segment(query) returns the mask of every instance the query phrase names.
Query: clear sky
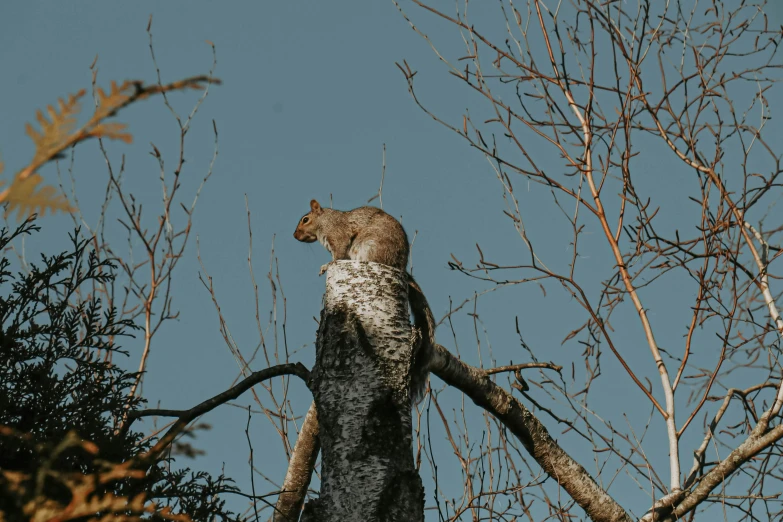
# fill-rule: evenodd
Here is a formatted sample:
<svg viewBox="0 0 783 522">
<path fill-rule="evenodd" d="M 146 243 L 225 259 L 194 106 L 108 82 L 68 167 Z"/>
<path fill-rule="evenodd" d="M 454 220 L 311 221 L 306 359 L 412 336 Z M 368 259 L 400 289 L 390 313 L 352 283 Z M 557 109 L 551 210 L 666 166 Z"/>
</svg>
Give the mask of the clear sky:
<svg viewBox="0 0 783 522">
<path fill-rule="evenodd" d="M 218 86 L 211 89 L 189 132 L 182 189 L 192 195 L 213 154 L 212 119 L 219 129 L 219 157 L 197 207 L 192 241 L 174 279 L 174 305 L 181 317 L 166 324 L 155 339 L 143 391 L 152 406 L 187 408 L 231 386 L 239 371 L 221 336 L 212 299 L 199 282 L 195 235 L 234 340 L 247 357 L 258 343 L 253 292 L 247 267 L 248 237 L 245 196 L 252 215 L 254 261 L 263 322 L 272 306 L 267 274 L 273 241 L 287 307 L 285 335 L 292 359 L 310 366 L 314 359 L 315 317 L 319 314 L 324 281 L 317 270 L 329 257 L 320 245 L 298 244 L 291 234 L 312 197 L 342 210 L 363 205 L 379 188 L 384 143 L 387 165 L 383 195 L 384 209 L 402 220 L 411 238 L 415 234 L 413 269 L 437 317 L 489 286 L 454 272 L 447 265 L 452 255 L 469 266 L 476 264 L 478 242 L 487 260 L 508 264 L 528 260 L 524 246 L 503 210 L 502 189 L 486 159 L 417 108 L 395 63 L 404 59 L 417 71 L 418 96 L 437 112 L 459 126 L 463 109 L 483 110 L 468 88 L 451 78 L 424 41 L 412 31 L 391 1 L 293 2 L 211 2 L 196 0 L 185 2 L 5 2 L 0 9 L 0 55 L 4 71 L 0 83 L 0 149 L 7 176 L 30 159 L 34 149 L 23 128 L 39 108 L 91 84 L 90 66 L 97 56 L 98 84 L 106 87 L 110 80 L 136 79 L 156 81 L 145 30 L 151 13 L 155 52 L 164 82 L 208 72 L 213 62 L 207 39 L 216 44 Z M 580 344 L 560 342 L 585 318 L 561 286 L 545 282 L 546 294 L 536 285 L 510 287 L 479 299 L 476 311 L 482 321 L 474 325 L 472 304 L 454 316 L 454 337 L 446 324 L 439 331 L 439 340 L 453 351 L 457 337 L 461 354 L 469 363 L 489 366 L 530 361 L 514 330 L 517 317 L 525 341 L 539 358 L 581 370 Z M 126 109 L 118 120 L 130 124 L 134 144 L 108 143 L 107 150 L 116 166 L 126 156 L 126 184 L 148 208 L 149 227 L 156 222 L 160 196 L 157 161 L 148 154 L 152 141 L 172 167 L 177 153 L 178 129 L 160 98 Z M 249 491 L 245 411 L 225 405 L 202 419 L 213 427 L 194 442 L 207 453 L 191 465 L 218 474 L 221 468 Z M 516 178 L 528 232 L 545 260 L 560 269 L 566 265 L 571 237 L 546 191 Z M 604 376 L 595 384 L 590 406 L 615 423 L 629 423 L 642 433 L 651 406 L 607 352 L 602 359 Z M 685 212 L 672 194 L 693 175 L 665 153 L 641 159 L 636 167 L 647 195 L 672 212 L 661 217 L 663 227 L 674 227 Z M 673 284 L 647 290 L 646 304 L 659 331 L 659 344 L 680 349 L 694 289 Z M 105 164 L 95 141 L 76 149 L 74 173 L 87 222 L 94 223 L 107 180 Z M 267 419 L 258 414 L 251 423 L 256 468 L 276 484 L 284 478 L 286 459 L 279 438 Z M 586 218 L 580 277 L 593 296 L 613 268 L 598 223 Z M 618 331 L 615 340 L 639 374 L 658 381 L 635 314 L 628 303 L 614 318 Z M 44 230 L 25 245 L 29 256 L 64 249 L 71 219 L 61 215 L 40 220 Z M 451 498 L 462 494 L 459 467 L 440 429 L 432 435 L 441 471 L 439 485 Z M 462 51 L 459 33 L 405 2 L 403 8 L 456 58 Z M 589 471 L 595 471 L 593 452 L 546 415 L 541 417 L 551 431 Z M 664 477 L 668 474 L 663 425 L 657 417 L 643 447 Z M 638 485 L 621 474 L 610 490 L 626 508 L 643 511 L 646 500 Z M 553 173 L 565 170 L 557 153 L 543 144 L 536 149 L 538 166 Z M 290 397 L 301 415 L 311 399 L 303 384 L 293 382 Z M 472 441 L 480 441 L 485 426 L 472 403 L 467 405 Z M 187 114 L 199 93 L 172 94 L 174 107 Z M 129 367 L 137 366 L 142 344 L 138 339 L 122 343 L 131 353 Z M 449 389 L 441 395 L 448 410 L 461 408 L 461 396 Z M 684 438 L 683 465 L 686 469 L 697 431 L 694 438 Z M 424 472 L 427 506 L 434 505 L 428 469 Z M 109 241 L 121 248 L 126 240 L 115 225 Z M 480 11 L 489 5 L 470 4 L 478 21 L 492 21 Z M 56 184 L 56 168 L 50 164 L 42 172 L 46 180 Z M 258 493 L 276 489 L 257 475 Z M 257 407 L 248 393 L 235 403 Z M 244 499 L 229 499 L 238 511 L 247 508 Z M 260 370 L 266 364 L 258 357 L 252 367 Z M 773 100 L 781 101 L 779 90 L 769 93 Z"/>
</svg>

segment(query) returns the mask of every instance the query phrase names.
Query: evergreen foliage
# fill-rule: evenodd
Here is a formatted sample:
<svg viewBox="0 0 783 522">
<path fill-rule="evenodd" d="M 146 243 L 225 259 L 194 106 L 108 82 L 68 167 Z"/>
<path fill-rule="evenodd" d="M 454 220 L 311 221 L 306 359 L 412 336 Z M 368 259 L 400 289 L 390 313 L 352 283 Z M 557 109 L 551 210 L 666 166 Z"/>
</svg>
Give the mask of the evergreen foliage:
<svg viewBox="0 0 783 522">
<path fill-rule="evenodd" d="M 115 266 L 108 260 L 98 258 L 78 231 L 71 235 L 70 251 L 45 257 L 25 271 L 13 275 L 9 244 L 16 238 L 39 231 L 31 217 L 13 231 L 0 231 L 0 338 L 0 520 L 98 520 L 105 518 L 129 520 L 236 520 L 240 518 L 226 509 L 222 492 L 238 492 L 229 478 L 183 469 L 171 469 L 171 455 L 147 468 L 133 461 L 156 441 L 140 432 L 120 427 L 127 413 L 140 409 L 144 399 L 127 397 L 136 376 L 116 363 L 128 354 L 119 343 L 130 339 L 137 328 L 131 321 L 120 318 L 116 309 L 105 309 L 99 297 L 86 293 L 86 289 L 112 284 Z"/>
</svg>

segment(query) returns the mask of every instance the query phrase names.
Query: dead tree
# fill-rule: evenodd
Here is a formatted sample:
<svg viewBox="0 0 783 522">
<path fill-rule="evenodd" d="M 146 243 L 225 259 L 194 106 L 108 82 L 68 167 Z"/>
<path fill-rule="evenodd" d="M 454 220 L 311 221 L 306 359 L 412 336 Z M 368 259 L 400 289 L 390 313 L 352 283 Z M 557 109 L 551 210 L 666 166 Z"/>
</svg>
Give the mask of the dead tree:
<svg viewBox="0 0 783 522">
<path fill-rule="evenodd" d="M 423 488 L 413 460 L 411 414 L 409 394 L 409 372 L 414 336 L 409 323 L 406 274 L 382 264 L 340 260 L 331 264 L 327 274 L 326 289 L 316 345 L 316 360 L 310 384 L 316 405 L 322 451 L 322 480 L 320 496 L 305 507 L 302 519 L 310 522 L 423 520 Z"/>
</svg>

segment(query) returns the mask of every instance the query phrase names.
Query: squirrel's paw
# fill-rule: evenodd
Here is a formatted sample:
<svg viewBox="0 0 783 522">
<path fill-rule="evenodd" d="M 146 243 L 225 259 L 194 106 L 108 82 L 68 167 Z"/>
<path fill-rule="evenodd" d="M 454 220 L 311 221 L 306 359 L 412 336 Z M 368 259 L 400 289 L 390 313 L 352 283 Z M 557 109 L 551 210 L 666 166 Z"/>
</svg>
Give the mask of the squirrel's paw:
<svg viewBox="0 0 783 522">
<path fill-rule="evenodd" d="M 327 270 L 329 266 L 329 263 L 325 264 L 320 267 L 319 276 L 323 275 Z"/>
</svg>

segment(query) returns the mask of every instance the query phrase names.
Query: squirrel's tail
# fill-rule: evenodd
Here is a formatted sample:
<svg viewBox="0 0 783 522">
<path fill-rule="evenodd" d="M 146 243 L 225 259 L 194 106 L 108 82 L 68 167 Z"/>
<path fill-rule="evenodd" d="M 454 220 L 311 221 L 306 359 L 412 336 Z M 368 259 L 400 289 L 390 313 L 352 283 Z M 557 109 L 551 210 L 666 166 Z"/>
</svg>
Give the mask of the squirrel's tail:
<svg viewBox="0 0 783 522">
<path fill-rule="evenodd" d="M 408 273 L 409 293 L 409 302 L 414 320 L 414 324 L 419 333 L 419 340 L 414 347 L 413 358 L 411 366 L 411 385 L 410 392 L 412 403 L 417 405 L 422 399 L 427 388 L 429 363 L 435 341 L 435 321 L 429 305 L 420 287 L 412 276 Z"/>
</svg>

